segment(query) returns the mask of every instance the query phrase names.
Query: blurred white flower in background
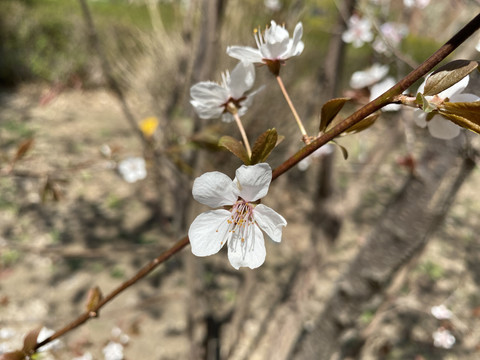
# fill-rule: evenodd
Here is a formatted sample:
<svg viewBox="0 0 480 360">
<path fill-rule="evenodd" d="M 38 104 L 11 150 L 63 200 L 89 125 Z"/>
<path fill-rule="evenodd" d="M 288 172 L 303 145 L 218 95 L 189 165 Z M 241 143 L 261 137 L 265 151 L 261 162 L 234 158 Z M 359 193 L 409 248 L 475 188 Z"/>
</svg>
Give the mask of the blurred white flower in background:
<svg viewBox="0 0 480 360">
<path fill-rule="evenodd" d="M 74 358 L 72 359 L 74 360 L 93 360 L 93 358 L 90 352 L 87 352 L 82 355 Z"/>
<path fill-rule="evenodd" d="M 409 31 L 408 26 L 403 24 L 388 22 L 381 25 L 379 29 L 381 36 L 377 36 L 376 40 L 374 41 L 373 46 L 374 50 L 378 52 L 378 53 L 387 54 L 390 52 L 390 48 L 397 48 L 403 39 L 408 35 Z"/>
<path fill-rule="evenodd" d="M 333 153 L 334 149 L 334 145 L 330 143 L 326 144 L 315 151 L 307 157 L 299 162 L 297 165 L 299 170 L 301 171 L 305 171 L 309 168 L 313 161 L 314 160 L 330 154 Z"/>
<path fill-rule="evenodd" d="M 124 358 L 123 349 L 125 348 L 121 344 L 116 342 L 110 341 L 102 350 L 104 355 L 104 359 L 107 360 L 123 360 Z"/>
<path fill-rule="evenodd" d="M 277 11 L 281 10 L 282 6 L 282 4 L 280 0 L 264 0 L 264 6 L 269 10 L 274 12 Z"/>
<path fill-rule="evenodd" d="M 420 9 L 423 9 L 430 4 L 430 0 L 403 0 L 403 3 L 405 7 L 409 8 L 416 7 Z"/>
<path fill-rule="evenodd" d="M 431 307 L 431 314 L 436 318 L 440 320 L 445 320 L 450 319 L 453 315 L 453 313 L 443 304 L 440 305 Z"/>
<path fill-rule="evenodd" d="M 227 71 L 222 74 L 222 84 L 210 81 L 200 82 L 192 86 L 190 90 L 191 100 L 190 102 L 198 116 L 203 119 L 219 118 L 221 115 L 224 122 L 230 122 L 235 119 L 229 110 L 229 106 L 234 106 L 239 116 L 244 115 L 253 101 L 253 97 L 260 89 L 248 94 L 247 93 L 253 86 L 255 79 L 255 69 L 252 63 L 246 62 L 239 62 L 233 70 L 231 74 Z"/>
<path fill-rule="evenodd" d="M 374 100 L 376 98 L 392 87 L 396 84 L 396 80 L 395 79 L 391 77 L 387 77 L 386 79 L 372 86 L 370 90 L 370 101 Z M 402 105 L 398 104 L 389 104 L 381 108 L 382 111 L 397 111 L 401 109 Z"/>
<path fill-rule="evenodd" d="M 52 341 L 43 346 L 38 349 L 39 352 L 49 351 L 49 350 L 61 348 L 63 345 L 59 339 L 56 339 Z M 42 327 L 42 328 L 38 335 L 37 339 L 37 343 L 39 343 L 46 339 L 55 333 L 55 331 L 51 329 L 45 328 L 47 327 Z"/>
<path fill-rule="evenodd" d="M 461 127 L 437 114 L 432 117 L 429 121 L 426 120 L 427 114 L 422 110 L 418 109 L 414 111 L 414 120 L 417 125 L 423 128 L 428 127 L 429 133 L 434 137 L 447 140 L 454 138 L 460 134 Z M 468 75 L 458 82 L 445 90 L 434 96 L 426 96 L 425 98 L 429 101 L 435 98 L 444 100 L 448 98 L 450 102 L 474 102 L 480 100 L 480 98 L 474 94 L 462 93 L 469 83 L 469 77 Z M 427 80 L 425 80 L 420 86 L 417 93 L 423 93 L 425 84 Z"/>
<path fill-rule="evenodd" d="M 480 52 L 480 38 L 476 45 L 475 49 L 479 52 Z"/>
<path fill-rule="evenodd" d="M 350 17 L 348 21 L 348 27 L 346 31 L 342 35 L 342 40 L 346 43 L 351 43 L 354 47 L 358 48 L 364 45 L 364 44 L 372 41 L 374 37 L 372 30 L 372 25 L 370 21 L 366 18 L 362 18 L 355 14 Z"/>
<path fill-rule="evenodd" d="M 350 80 L 350 87 L 354 89 L 360 89 L 371 86 L 379 81 L 384 78 L 387 74 L 389 70 L 389 65 L 382 65 L 378 63 L 374 63 L 372 66 L 365 70 L 359 71 L 354 72 Z"/>
<path fill-rule="evenodd" d="M 442 327 L 438 329 L 432 334 L 432 335 L 434 342 L 434 346 L 446 349 L 450 349 L 455 344 L 456 340 L 452 333 L 448 330 Z"/>
<path fill-rule="evenodd" d="M 133 183 L 139 180 L 145 179 L 147 175 L 145 159 L 141 157 L 128 157 L 118 163 L 118 171 L 125 181 L 129 183 Z"/>
</svg>

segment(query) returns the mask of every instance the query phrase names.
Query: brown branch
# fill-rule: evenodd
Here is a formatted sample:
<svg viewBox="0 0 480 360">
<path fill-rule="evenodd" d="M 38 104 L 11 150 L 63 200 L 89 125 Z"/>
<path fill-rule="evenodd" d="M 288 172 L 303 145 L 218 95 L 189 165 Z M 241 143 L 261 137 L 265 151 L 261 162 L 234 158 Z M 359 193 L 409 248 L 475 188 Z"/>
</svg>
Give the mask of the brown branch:
<svg viewBox="0 0 480 360">
<path fill-rule="evenodd" d="M 294 155 L 288 159 L 274 170 L 272 180 L 274 180 L 294 166 L 301 160 L 329 141 L 344 132 L 345 130 L 354 125 L 364 118 L 392 101 L 393 96 L 398 95 L 404 91 L 416 81 L 432 69 L 469 37 L 480 27 L 480 13 L 435 53 L 398 83 L 386 92 L 354 113 L 332 129 L 332 130 L 320 136 L 310 144 L 304 147 Z M 153 260 L 139 271 L 131 278 L 119 286 L 111 292 L 94 307 L 81 315 L 76 319 L 46 339 L 36 345 L 35 350 L 60 337 L 66 333 L 78 327 L 90 319 L 97 316 L 100 309 L 118 295 L 154 270 L 155 268 L 188 245 L 189 241 L 188 236 L 180 240 L 172 247 Z"/>
<path fill-rule="evenodd" d="M 136 273 L 136 275 L 126 281 L 111 292 L 94 307 L 81 315 L 63 328 L 57 331 L 51 336 L 36 345 L 35 350 L 56 339 L 68 332 L 78 327 L 90 319 L 98 316 L 99 310 L 105 305 L 115 298 L 118 295 L 154 270 L 158 265 L 164 262 L 184 248 L 189 242 L 188 236 L 186 236 L 175 244 L 174 246 L 164 252 L 159 256 L 146 265 Z"/>
</svg>

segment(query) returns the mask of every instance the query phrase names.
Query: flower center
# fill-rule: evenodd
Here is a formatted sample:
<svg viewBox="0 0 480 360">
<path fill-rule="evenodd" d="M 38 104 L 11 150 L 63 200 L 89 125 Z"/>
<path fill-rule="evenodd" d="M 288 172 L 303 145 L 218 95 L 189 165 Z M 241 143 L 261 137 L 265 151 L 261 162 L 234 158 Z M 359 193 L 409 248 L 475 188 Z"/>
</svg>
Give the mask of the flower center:
<svg viewBox="0 0 480 360">
<path fill-rule="evenodd" d="M 239 197 L 237 201 L 230 210 L 231 214 L 227 220 L 225 236 L 223 237 L 222 242 L 227 240 L 231 251 L 236 251 L 239 245 L 244 256 L 246 254 L 249 241 L 254 235 L 255 228 L 250 225 L 255 225 L 255 223 L 253 215 L 254 205 Z M 251 245 L 252 247 L 255 241 L 251 241 Z M 220 231 L 217 228 L 216 232 Z"/>
</svg>

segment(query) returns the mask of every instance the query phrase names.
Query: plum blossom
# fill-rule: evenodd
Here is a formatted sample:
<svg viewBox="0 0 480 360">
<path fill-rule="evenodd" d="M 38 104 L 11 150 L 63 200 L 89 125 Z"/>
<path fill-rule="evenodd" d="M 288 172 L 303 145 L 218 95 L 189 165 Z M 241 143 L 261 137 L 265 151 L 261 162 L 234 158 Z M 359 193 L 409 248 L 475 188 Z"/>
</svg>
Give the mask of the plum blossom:
<svg viewBox="0 0 480 360">
<path fill-rule="evenodd" d="M 384 78 L 387 74 L 389 70 L 389 65 L 382 65 L 378 63 L 374 63 L 372 66 L 365 70 L 361 71 L 357 71 L 353 73 L 350 82 L 350 87 L 354 89 L 360 89 L 371 86 L 379 81 Z"/>
<path fill-rule="evenodd" d="M 282 7 L 282 3 L 279 1 L 281 0 L 264 0 L 264 6 L 269 10 L 273 12 L 281 10 Z"/>
<path fill-rule="evenodd" d="M 227 71 L 222 74 L 222 84 L 210 81 L 200 82 L 191 87 L 190 91 L 191 99 L 191 103 L 199 117 L 203 119 L 217 118 L 221 116 L 224 122 L 230 122 L 234 120 L 231 111 L 237 111 L 239 116 L 244 115 L 251 104 L 254 96 L 260 89 L 250 93 L 246 94 L 253 86 L 255 79 L 255 70 L 253 64 L 246 62 L 239 62 L 233 70 L 231 74 Z"/>
<path fill-rule="evenodd" d="M 303 27 L 301 22 L 297 23 L 292 38 L 289 37 L 289 33 L 284 26 L 277 25 L 272 19 L 270 27 L 267 27 L 263 34 L 255 28 L 254 35 L 257 46 L 257 49 L 247 46 L 231 46 L 227 47 L 227 54 L 230 56 L 240 60 L 255 63 L 259 63 L 267 65 L 274 75 L 279 75 L 280 65 L 284 64 L 286 60 L 294 56 L 298 56 L 303 52 L 304 44 L 301 40 L 303 32 Z"/>
<path fill-rule="evenodd" d="M 439 320 L 444 320 L 451 319 L 453 315 L 453 313 L 443 304 L 440 305 L 431 307 L 431 314 L 436 318 Z"/>
<path fill-rule="evenodd" d="M 133 183 L 139 180 L 145 179 L 147 175 L 145 158 L 140 157 L 129 157 L 119 162 L 118 167 L 118 171 L 125 181 L 129 183 Z"/>
<path fill-rule="evenodd" d="M 448 330 L 442 327 L 441 327 L 435 331 L 432 335 L 434 342 L 434 346 L 446 349 L 448 349 L 452 348 L 456 341 L 456 340 L 453 334 Z"/>
<path fill-rule="evenodd" d="M 407 25 L 396 23 L 388 22 L 381 25 L 379 30 L 381 36 L 378 35 L 372 46 L 376 52 L 384 54 L 389 54 L 390 50 L 389 49 L 390 47 L 397 48 L 403 39 L 407 36 L 409 31 Z"/>
<path fill-rule="evenodd" d="M 104 357 L 105 360 L 123 360 L 124 356 L 123 352 L 124 348 L 122 344 L 112 341 L 110 341 L 102 350 Z"/>
<path fill-rule="evenodd" d="M 270 208 L 257 202 L 267 194 L 272 176 L 271 168 L 266 162 L 251 166 L 242 166 L 236 170 L 236 176 L 233 181 L 225 174 L 218 172 L 208 172 L 197 178 L 194 183 L 192 193 L 196 201 L 217 209 L 201 213 L 192 223 L 188 232 L 193 254 L 201 257 L 216 254 L 227 242 L 228 246 L 228 257 L 232 266 L 237 269 L 241 267 L 257 268 L 265 262 L 266 252 L 262 230 L 275 242 L 281 242 L 282 228 L 288 223 L 282 216 Z"/>
<path fill-rule="evenodd" d="M 362 18 L 356 14 L 353 14 L 348 21 L 348 28 L 342 35 L 342 40 L 346 43 L 351 43 L 356 48 L 362 47 L 364 43 L 370 42 L 373 40 L 374 36 L 372 32 L 372 26 L 371 21 L 366 18 Z"/>
<path fill-rule="evenodd" d="M 452 122 L 444 118 L 440 115 L 436 114 L 427 122 L 427 114 L 423 111 L 418 109 L 413 113 L 415 114 L 414 119 L 417 125 L 423 128 L 428 127 L 429 133 L 434 137 L 447 140 L 452 139 L 459 135 L 461 128 Z M 462 93 L 469 83 L 469 77 L 468 75 L 458 82 L 445 90 L 433 96 L 425 96 L 426 100 L 429 101 L 435 98 L 438 101 L 443 101 L 447 100 L 451 102 L 474 102 L 480 100 L 480 98 L 474 94 Z M 426 79 L 420 86 L 417 93 L 422 93 L 426 82 Z"/>
</svg>

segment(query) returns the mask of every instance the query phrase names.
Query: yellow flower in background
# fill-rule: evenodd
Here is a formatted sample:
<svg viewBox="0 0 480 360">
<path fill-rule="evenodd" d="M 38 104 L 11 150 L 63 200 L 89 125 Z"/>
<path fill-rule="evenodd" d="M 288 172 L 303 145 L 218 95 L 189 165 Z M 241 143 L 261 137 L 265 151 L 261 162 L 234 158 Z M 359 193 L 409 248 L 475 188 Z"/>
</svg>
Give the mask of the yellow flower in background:
<svg viewBox="0 0 480 360">
<path fill-rule="evenodd" d="M 147 137 L 152 137 L 152 136 L 157 128 L 159 123 L 157 118 L 155 117 L 150 117 L 143 119 L 140 123 L 140 128 L 143 134 Z"/>
</svg>

